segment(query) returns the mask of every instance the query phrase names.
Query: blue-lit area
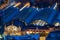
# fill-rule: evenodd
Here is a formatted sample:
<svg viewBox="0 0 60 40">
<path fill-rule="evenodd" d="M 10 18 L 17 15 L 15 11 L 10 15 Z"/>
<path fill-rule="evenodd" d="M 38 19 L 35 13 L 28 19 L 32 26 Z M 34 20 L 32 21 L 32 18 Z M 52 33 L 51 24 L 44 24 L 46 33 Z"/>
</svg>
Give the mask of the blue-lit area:
<svg viewBox="0 0 60 40">
<path fill-rule="evenodd" d="M 60 40 L 60 0 L 0 0 L 0 40 Z"/>
</svg>

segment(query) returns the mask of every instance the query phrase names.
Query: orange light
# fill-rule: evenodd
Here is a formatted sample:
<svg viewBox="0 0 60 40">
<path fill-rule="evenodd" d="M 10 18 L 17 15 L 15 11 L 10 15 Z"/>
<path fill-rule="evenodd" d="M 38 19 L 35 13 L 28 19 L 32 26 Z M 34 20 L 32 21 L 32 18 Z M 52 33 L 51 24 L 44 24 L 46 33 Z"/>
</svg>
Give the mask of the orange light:
<svg viewBox="0 0 60 40">
<path fill-rule="evenodd" d="M 28 31 L 25 33 L 30 34 L 30 32 Z"/>
<path fill-rule="evenodd" d="M 14 7 L 18 7 L 21 3 L 19 3 L 21 2 L 17 3 Z"/>
</svg>

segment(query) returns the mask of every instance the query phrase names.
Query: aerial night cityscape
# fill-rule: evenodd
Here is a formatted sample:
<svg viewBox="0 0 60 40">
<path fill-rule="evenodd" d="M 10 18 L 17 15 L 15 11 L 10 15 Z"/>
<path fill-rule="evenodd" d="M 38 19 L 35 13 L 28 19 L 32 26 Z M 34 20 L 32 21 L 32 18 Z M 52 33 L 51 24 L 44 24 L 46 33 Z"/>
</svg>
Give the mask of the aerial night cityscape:
<svg viewBox="0 0 60 40">
<path fill-rule="evenodd" d="M 60 0 L 0 0 L 0 40 L 60 40 Z"/>
</svg>

